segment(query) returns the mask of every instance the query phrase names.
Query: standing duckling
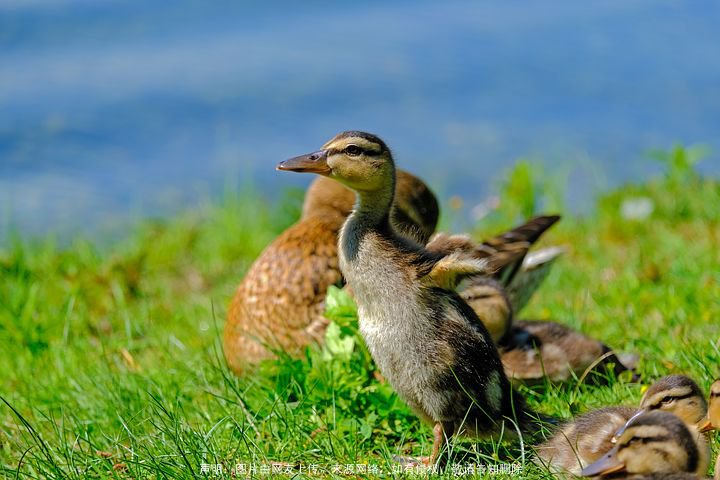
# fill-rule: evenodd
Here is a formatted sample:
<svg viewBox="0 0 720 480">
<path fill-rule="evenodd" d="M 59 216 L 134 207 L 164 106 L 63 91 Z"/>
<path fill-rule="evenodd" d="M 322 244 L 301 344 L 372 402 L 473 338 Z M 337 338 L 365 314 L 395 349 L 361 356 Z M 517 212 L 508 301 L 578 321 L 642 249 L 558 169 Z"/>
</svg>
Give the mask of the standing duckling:
<svg viewBox="0 0 720 480">
<path fill-rule="evenodd" d="M 704 476 L 708 466 L 706 458 L 701 452 L 707 450 L 707 444 L 697 442 L 700 438 L 690 430 L 685 423 L 676 416 L 666 412 L 654 411 L 637 416 L 631 420 L 613 448 L 596 461 L 583 469 L 581 473 L 584 476 L 611 476 L 617 478 L 665 479 L 674 478 L 699 478 L 698 475 Z M 671 476 L 673 474 L 686 474 L 686 476 L 679 475 Z"/>
<path fill-rule="evenodd" d="M 659 410 L 672 414 L 688 425 L 695 425 L 704 418 L 707 408 L 703 394 L 697 384 L 688 377 L 680 375 L 672 375 L 662 378 L 649 387 L 641 400 L 640 408 L 625 407 L 621 406 L 607 407 L 588 412 L 565 424 L 548 440 L 537 448 L 538 463 L 548 466 L 554 471 L 565 471 L 578 476 L 583 467 L 596 461 L 614 446 L 617 438 L 621 437 L 628 421 L 642 413 Z M 707 456 L 703 460 L 707 465 Z"/>
<path fill-rule="evenodd" d="M 237 289 L 229 309 L 223 337 L 225 357 L 231 369 L 240 374 L 248 365 L 273 356 L 272 349 L 279 349 L 293 354 L 312 342 L 322 339 L 328 323 L 323 314 L 327 288 L 334 284 L 343 284 L 337 257 L 337 236 L 355 201 L 354 193 L 333 180 L 321 177 L 312 183 L 307 192 L 300 220 L 286 230 L 265 249 L 251 267 Z M 438 201 L 428 187 L 416 176 L 400 171 L 398 177 L 396 201 L 392 210 L 393 223 L 405 234 L 422 242 L 426 242 L 435 229 L 439 213 Z"/>
<path fill-rule="evenodd" d="M 463 257 L 456 253 L 445 255 L 431 253 L 419 244 L 399 235 L 390 222 L 396 176 L 393 158 L 386 144 L 376 135 L 349 130 L 338 135 L 325 144 L 320 151 L 287 160 L 278 166 L 279 170 L 316 173 L 335 179 L 355 191 L 358 199 L 357 206 L 342 228 L 339 243 L 340 267 L 357 301 L 360 330 L 379 369 L 403 400 L 425 421 L 434 425 L 434 441 L 429 463 L 437 460 L 443 440 L 459 433 L 481 436 L 499 433 L 507 421 L 514 422 L 522 430 L 532 430 L 533 417 L 520 394 L 514 391 L 504 373 L 498 353 L 487 331 L 473 311 L 454 290 L 463 277 L 481 274 L 487 270 L 487 261 Z"/>
</svg>

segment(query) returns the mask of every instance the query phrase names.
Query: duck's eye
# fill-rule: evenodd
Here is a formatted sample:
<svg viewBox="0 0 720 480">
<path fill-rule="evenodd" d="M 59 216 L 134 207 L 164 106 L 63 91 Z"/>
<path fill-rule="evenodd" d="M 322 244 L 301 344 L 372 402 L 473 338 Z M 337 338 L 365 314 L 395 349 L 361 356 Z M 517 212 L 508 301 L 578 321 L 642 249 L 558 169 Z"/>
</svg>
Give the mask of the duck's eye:
<svg viewBox="0 0 720 480">
<path fill-rule="evenodd" d="M 661 400 L 662 405 L 663 404 L 668 404 L 672 403 L 675 399 L 673 397 L 667 396 Z"/>
<path fill-rule="evenodd" d="M 361 154 L 362 150 L 359 146 L 350 144 L 346 147 L 344 151 L 346 155 L 353 156 L 357 156 Z"/>
</svg>

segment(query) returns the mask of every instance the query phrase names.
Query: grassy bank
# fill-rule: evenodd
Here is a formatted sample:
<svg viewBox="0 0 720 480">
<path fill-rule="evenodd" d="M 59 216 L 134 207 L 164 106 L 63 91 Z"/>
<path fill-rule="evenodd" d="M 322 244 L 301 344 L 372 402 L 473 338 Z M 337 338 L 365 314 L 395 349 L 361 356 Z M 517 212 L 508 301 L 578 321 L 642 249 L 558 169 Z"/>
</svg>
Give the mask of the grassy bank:
<svg viewBox="0 0 720 480">
<path fill-rule="evenodd" d="M 364 477 L 364 468 L 392 474 L 391 456 L 399 453 L 428 454 L 431 430 L 419 423 L 387 385 L 374 379 L 371 363 L 356 332 L 353 303 L 337 291 L 330 297 L 328 315 L 335 321 L 325 348 L 308 351 L 305 358 L 267 363 L 247 378 L 234 378 L 223 364 L 219 338 L 227 304 L 243 272 L 265 245 L 297 217 L 300 198 L 294 193 L 278 208 L 266 207 L 257 194 L 228 195 L 219 204 L 166 221 L 144 223 L 107 251 L 82 240 L 60 249 L 50 240 L 29 243 L 17 241 L 0 253 L 0 421 L 0 467 L 6 476 L 24 478 L 157 478 L 228 477 L 238 464 L 257 469 L 257 478 L 273 472 L 270 462 L 300 463 L 311 476 Z M 670 155 L 666 175 L 641 184 L 625 186 L 602 197 L 589 215 L 565 219 L 547 235 L 546 243 L 566 245 L 568 252 L 522 317 L 557 319 L 599 338 L 617 349 L 640 354 L 639 370 L 646 382 L 670 372 L 691 374 L 706 390 L 720 369 L 720 182 L 696 176 L 688 162 L 674 161 Z M 589 387 L 576 383 L 522 389 L 532 406 L 545 413 L 565 417 L 605 404 L 638 403 L 643 386 L 617 379 L 605 387 Z M 478 236 L 494 233 L 535 210 L 545 192 L 519 167 L 501 189 L 501 207 L 478 226 Z M 523 469 L 523 477 L 541 478 L 545 473 L 526 462 L 531 450 L 522 451 L 518 445 L 460 441 L 455 449 L 473 452 L 477 464 L 513 464 Z M 216 464 L 225 472 L 215 477 Z"/>
</svg>

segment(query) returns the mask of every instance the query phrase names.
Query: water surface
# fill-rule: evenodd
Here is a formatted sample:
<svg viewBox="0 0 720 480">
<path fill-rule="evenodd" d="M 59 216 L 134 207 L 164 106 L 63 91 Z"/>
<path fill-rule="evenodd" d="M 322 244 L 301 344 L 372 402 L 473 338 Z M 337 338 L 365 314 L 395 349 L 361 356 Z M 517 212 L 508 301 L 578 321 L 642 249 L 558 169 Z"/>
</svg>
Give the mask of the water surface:
<svg viewBox="0 0 720 480">
<path fill-rule="evenodd" d="M 399 164 L 423 176 L 445 197 L 458 193 L 471 204 L 489 196 L 505 171 L 520 157 L 529 158 L 549 171 L 572 169 L 571 203 L 581 210 L 598 191 L 657 172 L 659 166 L 643 156 L 649 148 L 668 148 L 674 141 L 708 144 L 716 153 L 701 164 L 704 173 L 720 175 L 720 34 L 720 3 L 663 1 L 581 2 L 460 1 L 449 4 L 428 1 L 366 2 L 217 1 L 183 0 L 168 2 L 76 0 L 0 0 L 0 239 L 11 225 L 31 234 L 93 232 L 138 216 L 168 215 L 219 194 L 226 185 L 256 184 L 270 198 L 283 188 L 307 184 L 309 177 L 274 172 L 277 161 L 314 149 L 341 129 L 362 129 L 380 134 L 393 147 Z"/>
</svg>

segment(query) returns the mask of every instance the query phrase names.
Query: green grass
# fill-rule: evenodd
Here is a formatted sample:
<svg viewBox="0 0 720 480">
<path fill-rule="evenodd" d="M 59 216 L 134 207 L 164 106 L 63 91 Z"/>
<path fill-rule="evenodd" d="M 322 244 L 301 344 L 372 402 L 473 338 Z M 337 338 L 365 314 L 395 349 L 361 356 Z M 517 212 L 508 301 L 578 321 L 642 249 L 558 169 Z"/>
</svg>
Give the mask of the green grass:
<svg viewBox="0 0 720 480">
<path fill-rule="evenodd" d="M 375 380 L 371 359 L 357 334 L 354 305 L 338 291 L 329 300 L 329 315 L 334 321 L 326 347 L 309 350 L 303 359 L 283 359 L 265 364 L 244 379 L 234 378 L 223 364 L 220 339 L 226 307 L 237 283 L 260 249 L 297 217 L 300 199 L 296 191 L 273 209 L 254 192 L 226 196 L 221 202 L 174 219 L 144 223 L 109 249 L 82 240 L 59 248 L 51 239 L 27 242 L 15 238 L 0 255 L 0 471 L 9 478 L 227 478 L 237 464 L 299 463 L 331 478 L 365 477 L 345 473 L 348 464 L 373 465 L 393 477 L 392 455 L 429 453 L 431 432 L 412 415 L 388 385 Z M 547 235 L 545 243 L 565 245 L 569 250 L 522 316 L 560 320 L 601 339 L 620 350 L 639 353 L 644 383 L 671 372 L 691 374 L 706 390 L 720 369 L 720 182 L 696 176 L 691 165 L 674 151 L 664 157 L 670 167 L 666 176 L 641 184 L 625 186 L 600 198 L 594 211 L 580 217 L 567 217 Z M 638 402 L 643 386 L 613 379 L 607 387 L 592 387 L 574 383 L 521 389 L 533 407 L 547 414 L 567 417 L 601 405 Z M 478 236 L 493 234 L 549 203 L 526 164 L 519 166 L 501 188 L 501 207 L 477 227 Z M 463 441 L 453 444 L 459 459 L 467 451 L 477 463 L 518 463 L 527 479 L 548 476 L 528 462 L 532 448 L 516 444 Z M 620 214 L 624 201 L 647 198 L 655 207 L 646 220 L 627 220 Z M 224 477 L 202 474 L 202 465 L 224 465 Z M 269 478 L 262 469 L 255 476 Z"/>
</svg>

